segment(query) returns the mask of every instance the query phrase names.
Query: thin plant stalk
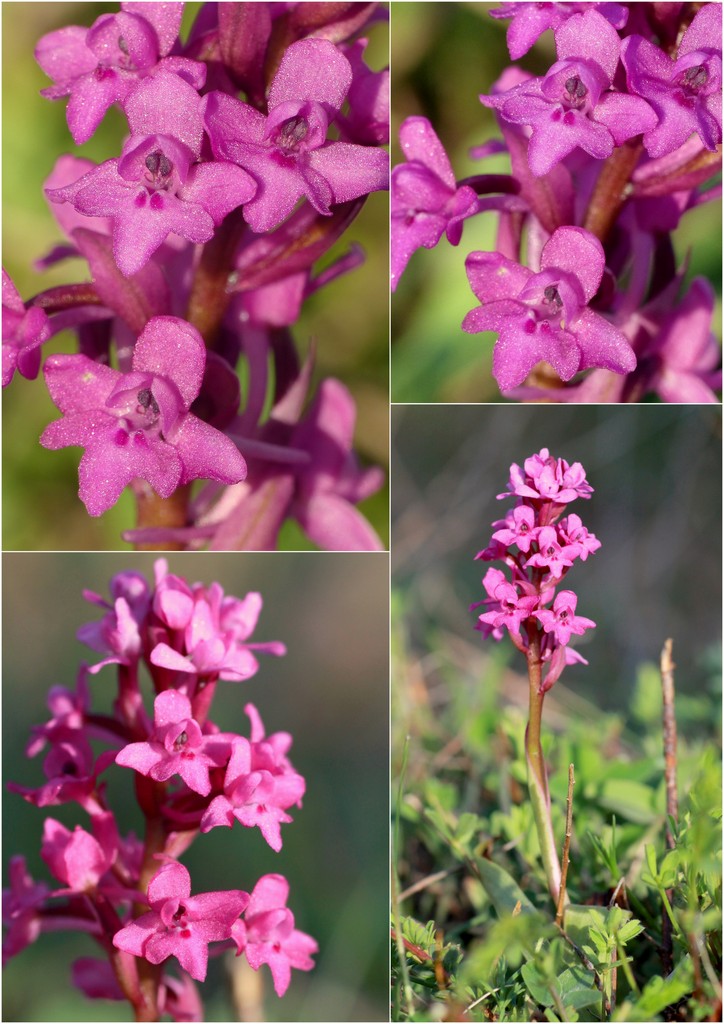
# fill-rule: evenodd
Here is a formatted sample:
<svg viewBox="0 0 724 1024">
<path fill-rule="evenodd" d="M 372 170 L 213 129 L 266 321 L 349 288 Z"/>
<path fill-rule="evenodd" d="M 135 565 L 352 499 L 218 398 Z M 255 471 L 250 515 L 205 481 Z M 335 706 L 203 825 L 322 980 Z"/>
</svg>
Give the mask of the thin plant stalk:
<svg viewBox="0 0 724 1024">
<path fill-rule="evenodd" d="M 678 820 L 677 761 L 677 734 L 674 701 L 674 671 L 675 665 L 672 658 L 673 641 L 669 638 L 665 643 L 661 653 L 660 663 L 663 703 L 663 736 L 665 768 L 667 818 L 666 823 L 666 844 L 670 850 L 676 845 L 671 822 Z M 670 974 L 673 969 L 673 940 L 672 923 L 665 909 L 662 918 L 662 947 L 661 956 L 664 975 Z M 665 894 L 669 905 L 673 900 L 673 889 L 668 889 Z"/>
<path fill-rule="evenodd" d="M 556 915 L 556 923 L 559 927 L 562 925 L 564 910 L 567 901 L 566 882 L 569 863 L 569 855 L 572 832 L 573 789 L 575 784 L 574 771 L 574 765 L 570 763 L 568 773 L 568 786 L 566 816 L 566 825 L 562 859 L 562 875 Z"/>
<path fill-rule="evenodd" d="M 551 820 L 547 773 L 541 745 L 541 726 L 544 695 L 541 691 L 541 678 L 540 637 L 538 629 L 531 639 L 528 647 L 529 696 L 529 719 L 525 738 L 529 793 L 545 872 L 551 897 L 557 905 L 561 886 L 561 872 Z"/>
</svg>

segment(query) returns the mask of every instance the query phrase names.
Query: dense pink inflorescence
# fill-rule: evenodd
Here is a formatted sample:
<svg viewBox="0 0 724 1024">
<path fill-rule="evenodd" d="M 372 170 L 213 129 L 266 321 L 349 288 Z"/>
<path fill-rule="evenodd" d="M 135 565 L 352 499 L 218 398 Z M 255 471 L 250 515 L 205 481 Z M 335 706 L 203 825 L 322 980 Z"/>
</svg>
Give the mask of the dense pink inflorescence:
<svg viewBox="0 0 724 1024">
<path fill-rule="evenodd" d="M 265 875 L 249 889 L 192 894 L 191 874 L 178 859 L 197 835 L 218 826 L 258 827 L 273 851 L 282 849 L 282 825 L 293 821 L 287 810 L 300 805 L 307 785 L 288 758 L 293 739 L 287 731 L 267 734 L 258 711 L 250 702 L 245 708 L 250 724 L 248 737 L 221 729 L 210 717 L 217 682 L 249 679 L 260 668 L 255 654 L 284 655 L 283 643 L 251 641 L 263 602 L 258 593 L 240 599 L 225 594 L 219 584 L 192 584 L 170 573 L 165 560 L 158 560 L 153 585 L 137 572 L 121 572 L 110 581 L 111 602 L 90 591 L 84 596 L 105 614 L 79 630 L 79 638 L 106 657 L 91 669 L 81 667 L 76 692 L 57 686 L 49 693 L 50 721 L 33 729 L 26 753 L 31 757 L 47 748 L 44 764 L 46 784 L 34 789 L 11 783 L 9 788 L 37 807 L 78 806 L 85 820 L 71 828 L 52 817 L 45 818 L 40 854 L 55 882 L 33 881 L 21 856 L 11 858 L 10 888 L 3 893 L 4 959 L 15 956 L 47 930 L 81 930 L 98 942 L 108 960 L 83 958 L 74 965 L 73 982 L 90 998 L 128 999 L 138 1013 L 149 992 L 139 992 L 139 959 L 158 966 L 175 957 L 182 974 L 158 974 L 153 997 L 158 1014 L 167 1012 L 176 1020 L 201 1020 L 201 1001 L 192 981 L 205 980 L 210 949 L 236 948 L 255 970 L 268 963 L 276 992 L 282 996 L 290 983 L 291 969 L 311 970 L 317 943 L 297 928 L 287 902 L 290 887 L 282 875 Z M 145 841 L 121 833 L 105 780 L 116 764 L 133 788 L 145 826 Z M 117 674 L 117 694 L 111 715 L 93 712 L 88 677 L 113 667 Z M 151 674 L 155 695 L 152 715 L 141 695 L 139 669 Z M 89 740 L 101 740 L 104 748 L 96 755 Z"/>
<path fill-rule="evenodd" d="M 721 188 L 713 181 L 721 168 L 722 115 L 721 4 L 510 3 L 488 12 L 496 19 L 510 19 L 506 40 L 513 60 L 523 57 L 542 33 L 552 30 L 557 58 L 545 74 L 536 76 L 516 65 L 507 68 L 479 100 L 495 112 L 502 140 L 492 140 L 470 151 L 479 160 L 508 153 L 511 171 L 458 178 L 432 124 L 418 115 L 403 120 L 399 137 L 406 162 L 392 168 L 392 284 L 395 289 L 416 248 L 434 248 L 446 232 L 450 243 L 459 244 L 463 219 L 492 212 L 497 216 L 495 250 L 469 253 L 465 261 L 470 286 L 482 305 L 465 316 L 464 331 L 496 333 L 491 372 L 505 398 L 565 402 L 631 402 L 654 396 L 665 402 L 713 402 L 721 385 L 720 346 L 713 340 L 711 306 L 703 296 L 709 283 L 694 277 L 685 300 L 680 298 L 687 261 L 677 269 L 671 236 L 688 210 L 721 197 Z"/>
<path fill-rule="evenodd" d="M 52 83 L 42 91 L 49 100 L 67 99 L 66 119 L 75 144 L 90 140 L 112 106 L 120 109 L 127 130 L 119 151 L 100 163 L 67 155 L 59 158 L 44 191 L 65 239 L 38 263 L 44 269 L 74 256 L 87 260 L 89 280 L 47 289 L 24 303 L 7 274 L 3 275 L 3 387 L 18 373 L 34 379 L 43 361 L 43 343 L 65 329 L 76 331 L 78 350 L 47 357 L 42 378 L 64 417 L 44 430 L 41 442 L 47 448 L 82 446 L 79 495 L 91 515 L 102 515 L 130 486 L 138 502 L 138 528 L 123 537 L 149 545 L 274 548 L 285 519 L 296 518 L 315 543 L 333 548 L 375 550 L 383 544 L 356 506 L 382 485 L 380 471 L 358 471 L 348 425 L 354 425 L 354 400 L 348 391 L 340 399 L 336 380 L 312 384 L 313 355 L 303 360 L 290 333 L 307 299 L 365 260 L 360 246 L 353 245 L 318 271 L 316 265 L 351 225 L 369 195 L 389 187 L 389 72 L 368 65 L 368 31 L 385 16 L 377 3 L 312 9 L 303 3 L 201 4 L 187 39 L 180 36 L 183 3 L 126 2 L 88 27 L 69 26 L 47 33 L 38 43 L 34 56 Z M 313 422 L 325 408 L 325 438 Z M 193 495 L 186 485 L 206 481 Z"/>
<path fill-rule="evenodd" d="M 485 561 L 504 561 L 509 576 L 499 568 L 489 567 L 482 582 L 488 596 L 471 608 L 485 607 L 475 628 L 497 640 L 503 639 L 506 630 L 517 648 L 525 654 L 534 640 L 538 646 L 545 671 L 541 681 L 541 694 L 551 688 L 566 665 L 585 660 L 569 646 L 572 635 L 579 636 L 596 624 L 592 620 L 576 614 L 577 596 L 573 591 L 558 589 L 577 559 L 584 561 L 601 546 L 599 540 L 588 531 L 576 513 L 563 514 L 571 502 L 579 498 L 589 498 L 593 490 L 580 463 L 569 464 L 565 459 L 552 457 L 547 448 L 525 460 L 523 467 L 511 465 L 508 489 L 497 498 L 516 497 L 516 503 L 503 520 L 496 521 L 490 544 L 475 557 Z"/>
</svg>

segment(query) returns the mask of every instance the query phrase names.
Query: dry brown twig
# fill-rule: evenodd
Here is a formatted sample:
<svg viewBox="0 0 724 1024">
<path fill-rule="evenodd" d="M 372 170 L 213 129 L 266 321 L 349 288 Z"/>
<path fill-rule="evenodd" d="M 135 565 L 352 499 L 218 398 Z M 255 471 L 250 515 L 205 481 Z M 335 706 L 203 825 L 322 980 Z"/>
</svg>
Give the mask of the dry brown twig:
<svg viewBox="0 0 724 1024">
<path fill-rule="evenodd" d="M 566 828 L 562 855 L 561 880 L 555 921 L 558 926 L 562 927 L 566 893 L 566 881 L 569 862 L 570 846 L 572 831 L 572 810 L 573 788 L 575 784 L 574 771 L 574 765 L 570 763 L 568 771 L 568 787 L 566 813 Z"/>
<path fill-rule="evenodd" d="M 674 698 L 674 672 L 675 666 L 672 656 L 673 641 L 668 637 L 661 652 L 660 664 L 663 704 L 663 739 L 665 766 L 666 804 L 666 844 L 669 849 L 673 849 L 676 844 L 671 821 L 678 821 L 677 754 L 677 737 Z M 662 920 L 662 947 L 661 956 L 663 972 L 666 977 L 673 969 L 673 938 L 671 921 L 664 909 Z M 665 892 L 670 905 L 673 903 L 673 889 Z"/>
</svg>

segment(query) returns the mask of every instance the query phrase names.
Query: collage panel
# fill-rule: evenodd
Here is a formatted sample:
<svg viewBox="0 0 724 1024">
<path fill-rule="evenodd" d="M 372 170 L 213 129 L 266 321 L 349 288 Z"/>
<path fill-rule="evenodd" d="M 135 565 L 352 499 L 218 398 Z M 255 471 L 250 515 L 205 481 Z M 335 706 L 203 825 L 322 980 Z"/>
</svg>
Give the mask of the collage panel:
<svg viewBox="0 0 724 1024">
<path fill-rule="evenodd" d="M 389 169 L 387 104 L 389 31 L 379 3 L 328 7 L 272 3 L 206 4 L 12 3 L 3 5 L 4 144 L 3 411 L 4 550 L 130 549 L 134 544 L 194 549 L 383 550 L 388 546 L 388 299 Z"/>
<path fill-rule="evenodd" d="M 3 48 L 3 714 L 3 1020 L 488 1021 L 720 1020 L 722 791 L 721 3 L 557 3 L 397 0 L 386 3 L 63 3 L 3 3 Z"/>
<path fill-rule="evenodd" d="M 14 580 L 14 600 L 4 604 L 3 649 L 4 868 L 8 872 L 3 1020 L 153 1020 L 154 1009 L 178 1020 L 383 1021 L 388 1019 L 388 556 L 256 554 L 236 555 L 5 554 L 4 578 Z M 133 907 L 143 896 L 147 884 L 151 906 Z"/>
<path fill-rule="evenodd" d="M 720 402 L 722 242 L 721 169 L 721 4 L 538 4 L 529 3 L 392 2 L 392 402 L 490 402 L 613 403 L 650 402 L 707 404 Z"/>
<path fill-rule="evenodd" d="M 717 1013 L 720 927 L 721 829 L 722 424 L 719 410 L 686 406 L 562 407 L 497 405 L 393 407 L 392 602 L 393 1020 L 667 1020 L 694 1020 Z"/>
</svg>

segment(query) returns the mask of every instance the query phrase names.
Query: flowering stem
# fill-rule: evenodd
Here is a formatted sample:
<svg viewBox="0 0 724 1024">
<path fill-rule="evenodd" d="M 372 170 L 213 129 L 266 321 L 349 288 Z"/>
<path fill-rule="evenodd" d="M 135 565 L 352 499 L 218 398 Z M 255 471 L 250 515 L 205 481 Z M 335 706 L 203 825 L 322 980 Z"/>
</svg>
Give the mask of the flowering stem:
<svg viewBox="0 0 724 1024">
<path fill-rule="evenodd" d="M 629 193 L 628 187 L 632 173 L 638 162 L 643 151 L 642 137 L 637 137 L 616 148 L 611 156 L 606 160 L 599 176 L 586 214 L 584 228 L 598 237 L 601 242 L 605 241 Z"/>
<path fill-rule="evenodd" d="M 186 318 L 201 334 L 208 348 L 214 349 L 215 341 L 232 294 L 229 288 L 229 279 L 233 266 L 233 259 L 246 226 L 239 209 L 228 215 L 217 230 L 214 236 L 203 248 L 190 295 Z"/>
<path fill-rule="evenodd" d="M 138 890 L 146 892 L 150 879 L 158 871 L 159 863 L 155 854 L 165 852 L 166 833 L 160 813 L 160 809 L 165 791 L 165 785 L 151 780 L 139 775 L 136 780 L 136 789 L 140 804 L 146 816 L 146 827 L 142 867 L 139 875 Z M 158 1003 L 158 992 L 162 971 L 161 965 L 155 965 L 142 958 L 137 958 L 139 980 L 140 998 L 134 1007 L 137 1021 L 155 1021 L 159 1020 Z M 147 904 L 134 904 L 133 913 L 134 920 L 148 911 Z M 140 799 L 142 792 L 145 799 Z"/>
<path fill-rule="evenodd" d="M 137 529 L 152 527 L 176 528 L 187 525 L 188 515 L 187 508 L 190 495 L 190 485 L 179 486 L 169 498 L 160 498 L 144 481 L 136 481 L 134 486 L 137 502 Z M 137 550 L 182 550 L 184 546 L 181 542 L 168 541 L 163 543 L 149 544 L 136 544 Z"/>
<path fill-rule="evenodd" d="M 561 884 L 561 871 L 550 816 L 550 805 L 546 770 L 540 740 L 542 712 L 544 693 L 540 692 L 542 669 L 540 654 L 540 631 L 532 627 L 527 655 L 529 678 L 529 720 L 525 736 L 529 791 L 542 857 L 550 894 L 555 904 L 558 902 Z"/>
</svg>

